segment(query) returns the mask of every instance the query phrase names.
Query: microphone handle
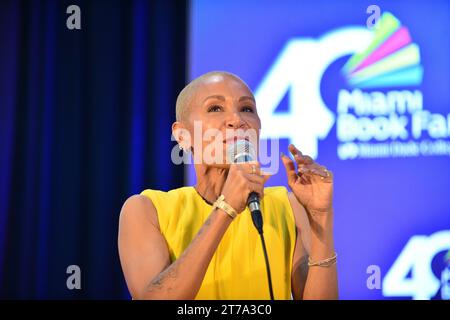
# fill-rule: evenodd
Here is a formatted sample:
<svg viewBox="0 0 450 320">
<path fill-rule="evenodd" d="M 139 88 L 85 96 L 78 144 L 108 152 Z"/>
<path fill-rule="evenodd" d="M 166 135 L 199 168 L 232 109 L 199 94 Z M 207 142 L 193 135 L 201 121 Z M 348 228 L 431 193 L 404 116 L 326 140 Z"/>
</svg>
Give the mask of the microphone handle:
<svg viewBox="0 0 450 320">
<path fill-rule="evenodd" d="M 263 221 L 260 206 L 260 202 L 259 195 L 255 192 L 251 192 L 248 199 L 247 204 L 250 210 L 252 218 L 253 223 L 259 234 L 263 234 Z"/>
</svg>

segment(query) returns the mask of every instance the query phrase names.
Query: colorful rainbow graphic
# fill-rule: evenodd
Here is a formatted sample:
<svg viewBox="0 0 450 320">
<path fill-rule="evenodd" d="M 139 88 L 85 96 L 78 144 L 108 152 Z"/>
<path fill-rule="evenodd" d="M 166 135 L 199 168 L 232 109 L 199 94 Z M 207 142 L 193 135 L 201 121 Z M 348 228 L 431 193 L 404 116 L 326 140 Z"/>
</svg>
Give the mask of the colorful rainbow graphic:
<svg viewBox="0 0 450 320">
<path fill-rule="evenodd" d="M 342 70 L 348 82 L 352 87 L 365 88 L 370 88 L 396 86 L 405 86 L 418 85 L 422 82 L 423 74 L 423 69 L 420 63 L 420 53 L 418 45 L 412 42 L 408 29 L 401 25 L 400 21 L 389 12 L 385 12 L 380 18 L 374 29 L 374 38 L 368 47 L 361 52 L 355 54 L 347 61 Z"/>
<path fill-rule="evenodd" d="M 444 262 L 449 263 L 450 265 L 450 250 L 449 250 L 444 257 Z"/>
</svg>

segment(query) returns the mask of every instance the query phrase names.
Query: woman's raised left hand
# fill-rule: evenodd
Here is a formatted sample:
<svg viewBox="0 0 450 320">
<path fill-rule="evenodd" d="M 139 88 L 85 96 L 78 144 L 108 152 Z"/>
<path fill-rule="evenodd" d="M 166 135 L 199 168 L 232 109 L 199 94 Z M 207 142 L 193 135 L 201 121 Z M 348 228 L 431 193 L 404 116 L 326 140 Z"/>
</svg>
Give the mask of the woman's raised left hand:
<svg viewBox="0 0 450 320">
<path fill-rule="evenodd" d="M 296 198 L 305 208 L 310 219 L 314 219 L 319 216 L 332 215 L 333 181 L 333 173 L 323 166 L 315 162 L 311 157 L 304 155 L 292 144 L 289 144 L 289 152 L 292 154 L 297 165 L 297 170 L 295 167 L 294 161 L 286 155 L 282 154 L 281 158 L 286 170 L 288 180 L 288 184 Z"/>
</svg>

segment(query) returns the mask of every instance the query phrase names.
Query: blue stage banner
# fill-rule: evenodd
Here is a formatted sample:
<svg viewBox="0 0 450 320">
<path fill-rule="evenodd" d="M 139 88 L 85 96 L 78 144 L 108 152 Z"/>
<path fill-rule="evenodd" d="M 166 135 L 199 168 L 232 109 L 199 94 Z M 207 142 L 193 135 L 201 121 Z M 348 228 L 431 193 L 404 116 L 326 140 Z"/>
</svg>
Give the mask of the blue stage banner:
<svg viewBox="0 0 450 320">
<path fill-rule="evenodd" d="M 446 1 L 284 1 L 206 1 L 195 0 L 191 2 L 189 63 L 191 79 L 211 70 L 225 70 L 239 75 L 253 90 L 262 124 L 261 141 L 279 140 L 280 150 L 287 154 L 287 145 L 292 142 L 302 151 L 334 172 L 335 243 L 338 259 L 340 299 L 450 299 L 450 37 L 450 2 Z M 287 185 L 284 167 L 266 164 L 275 173 L 267 185 Z M 193 168 L 188 166 L 186 174 L 189 185 L 196 183 Z M 271 153 L 270 142 L 265 151 Z"/>
</svg>

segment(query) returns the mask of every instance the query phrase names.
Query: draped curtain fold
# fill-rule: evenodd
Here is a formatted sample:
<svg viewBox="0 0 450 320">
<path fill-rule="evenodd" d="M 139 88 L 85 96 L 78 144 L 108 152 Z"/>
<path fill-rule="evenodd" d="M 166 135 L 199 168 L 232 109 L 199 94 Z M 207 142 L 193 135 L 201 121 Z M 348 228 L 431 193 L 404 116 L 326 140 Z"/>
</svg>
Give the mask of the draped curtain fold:
<svg viewBox="0 0 450 320">
<path fill-rule="evenodd" d="M 183 185 L 183 167 L 171 164 L 170 152 L 174 144 L 171 140 L 171 125 L 175 117 L 175 99 L 185 82 L 186 21 L 187 5 L 184 1 L 106 0 L 83 1 L 47 0 L 20 1 L 2 0 L 0 4 L 0 298 L 129 298 L 122 273 L 117 250 L 117 231 L 120 209 L 127 197 L 148 188 L 167 190 Z M 69 30 L 66 26 L 66 8 L 73 3 L 81 8 L 81 30 Z M 81 290 L 69 290 L 65 282 L 70 275 L 66 271 L 69 265 L 79 265 L 81 272 Z"/>
</svg>

